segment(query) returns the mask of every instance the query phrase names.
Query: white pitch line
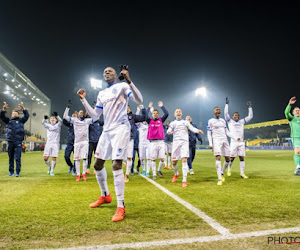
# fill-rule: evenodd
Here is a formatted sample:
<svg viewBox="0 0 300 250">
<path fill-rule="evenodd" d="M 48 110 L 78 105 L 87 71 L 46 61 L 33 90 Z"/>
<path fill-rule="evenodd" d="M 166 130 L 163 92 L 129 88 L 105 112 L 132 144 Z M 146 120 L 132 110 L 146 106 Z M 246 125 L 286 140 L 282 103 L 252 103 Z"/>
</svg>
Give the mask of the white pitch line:
<svg viewBox="0 0 300 250">
<path fill-rule="evenodd" d="M 300 232 L 300 227 L 295 227 L 293 228 L 287 228 L 270 230 L 250 232 L 237 234 L 210 236 L 191 238 L 175 239 L 158 241 L 146 242 L 127 243 L 121 244 L 102 245 L 86 247 L 86 246 L 70 248 L 60 248 L 63 249 L 75 250 L 80 249 L 101 249 L 105 250 L 116 249 L 122 249 L 127 248 L 129 249 L 136 248 L 157 247 L 182 244 L 200 243 L 217 241 L 224 240 L 237 239 L 264 236 L 278 234 L 296 232 Z"/>
<path fill-rule="evenodd" d="M 179 197 L 162 186 L 156 182 L 147 177 L 140 174 L 140 176 L 141 176 L 154 185 L 176 201 L 184 206 L 195 214 L 207 223 L 221 234 L 224 235 L 229 235 L 231 234 L 229 230 L 228 229 L 224 227 L 212 218 L 210 217 L 200 210 L 196 208 L 189 203 L 185 201 Z"/>
</svg>

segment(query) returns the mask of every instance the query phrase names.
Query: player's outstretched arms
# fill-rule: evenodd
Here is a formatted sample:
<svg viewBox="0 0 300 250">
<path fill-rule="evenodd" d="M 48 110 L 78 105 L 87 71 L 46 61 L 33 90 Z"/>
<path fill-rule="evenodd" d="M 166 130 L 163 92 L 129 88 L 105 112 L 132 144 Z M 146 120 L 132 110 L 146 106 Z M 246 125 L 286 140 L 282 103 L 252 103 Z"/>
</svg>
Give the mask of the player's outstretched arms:
<svg viewBox="0 0 300 250">
<path fill-rule="evenodd" d="M 227 122 L 230 121 L 231 117 L 230 119 L 229 110 L 229 100 L 227 96 L 226 98 L 224 111 L 224 115 L 225 119 Z"/>
<path fill-rule="evenodd" d="M 291 105 L 295 104 L 296 102 L 296 98 L 295 96 L 290 99 L 288 104 L 286 108 L 284 113 L 285 113 L 286 118 L 290 121 L 292 120 L 294 116 L 290 113 L 291 109 Z"/>
</svg>

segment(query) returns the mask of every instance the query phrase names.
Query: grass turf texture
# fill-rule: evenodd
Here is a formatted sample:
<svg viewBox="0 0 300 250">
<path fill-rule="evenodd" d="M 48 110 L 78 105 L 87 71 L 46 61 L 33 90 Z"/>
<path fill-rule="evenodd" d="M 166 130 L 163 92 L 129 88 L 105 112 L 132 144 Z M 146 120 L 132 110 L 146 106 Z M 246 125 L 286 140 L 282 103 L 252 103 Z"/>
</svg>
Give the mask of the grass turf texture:
<svg viewBox="0 0 300 250">
<path fill-rule="evenodd" d="M 116 199 L 114 189 L 111 162 L 107 160 L 108 184 L 112 196 L 113 202 L 100 208 L 92 209 L 87 206 L 99 196 L 99 188 L 94 175 L 90 175 L 87 182 L 75 182 L 75 177 L 67 173 L 68 167 L 64 161 L 62 151 L 58 160 L 54 178 L 46 174 L 48 168 L 44 163 L 41 152 L 22 154 L 22 170 L 20 178 L 8 177 L 8 154 L 0 154 L 0 248 L 38 248 L 83 246 L 94 245 L 124 243 L 217 235 L 218 233 L 198 217 L 138 175 L 130 176 L 130 182 L 126 184 L 125 193 L 125 201 L 127 216 L 124 221 L 112 224 L 111 220 L 116 208 Z M 174 171 L 163 169 L 164 178 L 158 178 L 157 182 L 216 220 L 223 226 L 236 233 L 299 226 L 298 210 L 300 203 L 299 195 L 300 183 L 299 176 L 294 176 L 293 151 L 252 151 L 247 152 L 245 173 L 251 178 L 245 180 L 240 178 L 239 171 L 239 160 L 235 160 L 231 177 L 227 177 L 223 186 L 216 186 L 217 180 L 214 159 L 211 151 L 198 151 L 193 166 L 196 175 L 188 175 L 188 189 L 181 188 L 182 174 L 178 179 L 176 184 L 170 182 Z M 212 247 L 217 243 L 206 243 Z M 245 240 L 242 244 L 246 244 L 250 240 Z M 204 242 L 200 247 L 205 247 Z M 179 167 L 181 174 L 181 163 Z"/>
</svg>

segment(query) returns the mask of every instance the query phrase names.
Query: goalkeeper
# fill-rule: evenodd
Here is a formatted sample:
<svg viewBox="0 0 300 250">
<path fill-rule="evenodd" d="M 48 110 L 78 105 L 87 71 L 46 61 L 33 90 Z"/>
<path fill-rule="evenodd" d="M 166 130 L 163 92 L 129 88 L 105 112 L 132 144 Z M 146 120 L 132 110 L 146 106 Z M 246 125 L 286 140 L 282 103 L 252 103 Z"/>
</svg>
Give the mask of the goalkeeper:
<svg viewBox="0 0 300 250">
<path fill-rule="evenodd" d="M 290 113 L 291 109 L 291 105 L 295 104 L 296 100 L 296 97 L 292 97 L 289 101 L 289 102 L 285 110 L 285 115 L 288 120 L 289 120 L 289 124 L 291 129 L 291 136 L 294 149 L 294 159 L 296 166 L 296 168 L 293 174 L 300 175 L 300 109 L 299 107 L 295 107 L 292 111 L 293 115 Z"/>
</svg>

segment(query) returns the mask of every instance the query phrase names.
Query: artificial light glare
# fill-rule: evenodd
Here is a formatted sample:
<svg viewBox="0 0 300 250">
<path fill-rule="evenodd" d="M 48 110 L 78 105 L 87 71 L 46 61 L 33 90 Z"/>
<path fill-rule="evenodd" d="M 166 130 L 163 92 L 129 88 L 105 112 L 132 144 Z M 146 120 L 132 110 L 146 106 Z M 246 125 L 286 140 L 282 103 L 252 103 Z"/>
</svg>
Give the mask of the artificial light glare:
<svg viewBox="0 0 300 250">
<path fill-rule="evenodd" d="M 199 96 L 200 95 L 204 97 L 208 96 L 207 95 L 207 92 L 205 87 L 201 87 L 201 88 L 196 89 L 195 94 L 195 96 Z"/>
</svg>

